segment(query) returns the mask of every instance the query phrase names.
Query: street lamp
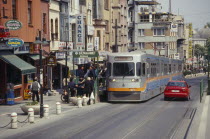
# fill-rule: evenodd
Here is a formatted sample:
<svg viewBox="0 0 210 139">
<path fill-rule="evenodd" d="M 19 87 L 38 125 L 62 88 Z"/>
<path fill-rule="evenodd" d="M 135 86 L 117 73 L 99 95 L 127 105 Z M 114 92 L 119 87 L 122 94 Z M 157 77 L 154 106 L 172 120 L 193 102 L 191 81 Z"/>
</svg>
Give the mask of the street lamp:
<svg viewBox="0 0 210 139">
<path fill-rule="evenodd" d="M 39 82 L 41 87 L 40 88 L 41 101 L 40 104 L 40 117 L 41 119 L 44 115 L 43 100 L 43 89 L 41 79 L 43 80 L 41 76 L 42 72 L 43 74 L 42 59 L 42 45 L 47 45 L 48 43 L 44 37 L 41 42 L 40 37 L 36 37 L 36 39 L 34 43 L 33 41 L 34 44 L 39 45 L 40 45 L 39 54 L 39 58 L 40 72 L 40 78 Z"/>
</svg>

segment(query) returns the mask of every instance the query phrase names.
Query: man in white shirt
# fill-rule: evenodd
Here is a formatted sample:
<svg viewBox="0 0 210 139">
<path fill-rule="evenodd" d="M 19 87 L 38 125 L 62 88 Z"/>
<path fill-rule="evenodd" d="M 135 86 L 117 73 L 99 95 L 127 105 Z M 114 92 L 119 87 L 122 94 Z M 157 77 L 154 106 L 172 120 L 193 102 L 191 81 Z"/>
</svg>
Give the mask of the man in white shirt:
<svg viewBox="0 0 210 139">
<path fill-rule="evenodd" d="M 35 96 L 36 94 L 36 98 L 39 103 L 39 95 L 40 85 L 37 80 L 38 80 L 36 76 L 34 79 L 34 82 L 32 83 L 30 87 L 32 94 L 32 100 L 35 101 Z"/>
</svg>

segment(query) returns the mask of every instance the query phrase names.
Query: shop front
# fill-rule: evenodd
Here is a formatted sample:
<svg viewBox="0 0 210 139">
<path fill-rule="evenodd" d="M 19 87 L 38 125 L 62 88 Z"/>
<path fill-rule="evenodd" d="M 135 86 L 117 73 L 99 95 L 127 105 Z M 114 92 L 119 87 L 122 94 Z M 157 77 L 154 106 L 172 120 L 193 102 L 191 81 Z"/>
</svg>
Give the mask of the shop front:
<svg viewBox="0 0 210 139">
<path fill-rule="evenodd" d="M 28 63 L 23 60 L 16 55 L 15 55 L 10 51 L 0 51 L 0 93 L 0 98 L 2 99 L 6 99 L 7 88 L 7 84 L 10 83 L 14 85 L 14 91 L 15 101 L 18 101 L 23 100 L 24 96 L 24 91 L 28 89 L 31 82 L 32 82 L 36 72 L 36 67 L 35 67 Z"/>
</svg>

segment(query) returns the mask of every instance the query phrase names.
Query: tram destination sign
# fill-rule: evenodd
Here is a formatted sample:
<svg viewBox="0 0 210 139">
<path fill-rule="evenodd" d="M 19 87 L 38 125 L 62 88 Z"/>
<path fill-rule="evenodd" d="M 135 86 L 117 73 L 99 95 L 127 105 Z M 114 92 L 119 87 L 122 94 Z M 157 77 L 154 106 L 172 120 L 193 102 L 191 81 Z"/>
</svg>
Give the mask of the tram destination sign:
<svg viewBox="0 0 210 139">
<path fill-rule="evenodd" d="M 73 57 L 76 58 L 92 58 L 100 56 L 99 55 L 97 51 L 81 51 L 77 52 L 73 52 Z"/>
</svg>

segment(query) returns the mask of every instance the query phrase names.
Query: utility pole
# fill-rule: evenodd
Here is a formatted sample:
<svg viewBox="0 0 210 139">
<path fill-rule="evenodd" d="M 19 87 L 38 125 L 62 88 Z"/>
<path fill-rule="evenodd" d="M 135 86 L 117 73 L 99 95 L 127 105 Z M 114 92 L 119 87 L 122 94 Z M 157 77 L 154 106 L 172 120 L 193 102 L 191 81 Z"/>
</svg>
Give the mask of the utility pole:
<svg viewBox="0 0 210 139">
<path fill-rule="evenodd" d="M 117 37 L 117 32 L 118 28 L 117 23 L 117 19 L 115 19 L 115 52 L 118 52 L 118 47 L 117 40 L 118 42 Z"/>
</svg>

